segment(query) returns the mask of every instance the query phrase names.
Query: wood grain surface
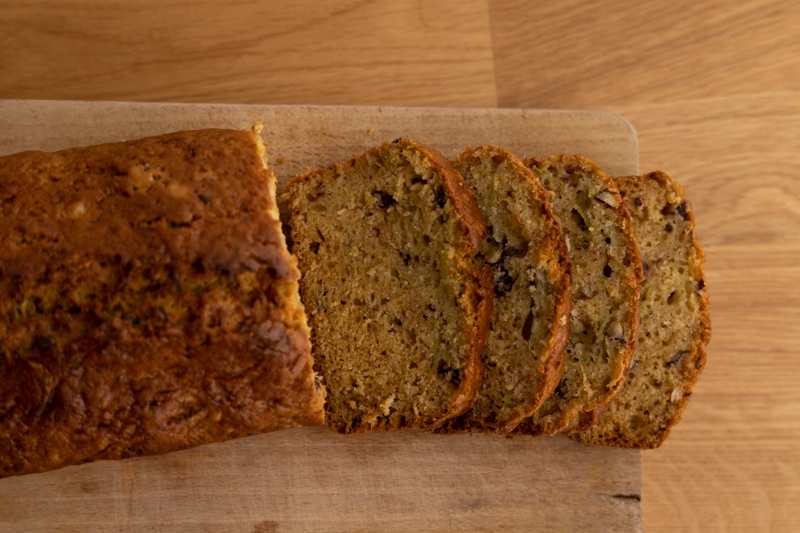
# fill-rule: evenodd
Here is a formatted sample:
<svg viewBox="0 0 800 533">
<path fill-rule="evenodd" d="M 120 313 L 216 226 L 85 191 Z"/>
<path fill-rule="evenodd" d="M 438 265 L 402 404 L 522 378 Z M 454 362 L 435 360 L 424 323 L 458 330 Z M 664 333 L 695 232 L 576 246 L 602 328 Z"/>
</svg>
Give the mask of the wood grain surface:
<svg viewBox="0 0 800 533">
<path fill-rule="evenodd" d="M 407 105 L 450 106 L 494 106 L 495 97 L 487 6 L 483 0 L 443 2 L 344 0 L 333 1 L 303 0 L 252 2 L 237 0 L 65 0 L 3 0 L 0 21 L 0 65 L 4 74 L 0 97 L 250 103 L 383 104 Z"/>
<path fill-rule="evenodd" d="M 0 481 L 0 528 L 7 532 L 48 532 L 57 531 L 132 532 L 141 531 L 255 533 L 285 531 L 343 532 L 462 531 L 640 531 L 639 453 L 582 446 L 562 438 L 531 439 L 475 436 L 442 436 L 412 432 L 351 436 L 332 435 L 325 428 L 299 428 L 153 457 L 90 464 L 47 473 Z M 566 513 L 566 501 L 581 508 Z"/>
<path fill-rule="evenodd" d="M 87 1 L 11 0 L 0 6 L 0 97 L 207 102 L 556 108 L 612 111 L 629 119 L 638 133 L 641 170 L 662 169 L 683 183 L 697 215 L 699 235 L 709 254 L 707 271 L 714 331 L 707 366 L 683 420 L 660 450 L 643 453 L 643 527 L 645 531 L 800 531 L 800 306 L 800 38 L 800 3 L 780 0 L 681 0 L 632 3 L 625 0 L 528 2 L 522 0 L 357 2 L 276 0 L 260 3 L 189 0 Z"/>
<path fill-rule="evenodd" d="M 580 446 L 564 438 L 442 436 L 413 432 L 347 437 L 332 435 L 323 428 L 304 428 L 235 441 L 157 457 L 70 467 L 49 473 L 0 479 L 0 530 L 18 532 L 65 530 L 125 531 L 452 531 L 500 529 L 506 531 L 641 531 L 641 451 Z M 264 121 L 263 133 L 280 185 L 305 168 L 343 160 L 378 143 L 404 136 L 422 140 L 448 154 L 469 144 L 495 143 L 529 156 L 572 150 L 589 154 L 600 164 L 623 175 L 637 172 L 636 137 L 628 122 L 608 113 L 485 109 L 211 105 L 36 101 L 0 101 L 0 155 L 34 149 L 47 150 L 143 137 L 182 129 L 213 127 L 249 128 L 257 121 Z"/>
</svg>

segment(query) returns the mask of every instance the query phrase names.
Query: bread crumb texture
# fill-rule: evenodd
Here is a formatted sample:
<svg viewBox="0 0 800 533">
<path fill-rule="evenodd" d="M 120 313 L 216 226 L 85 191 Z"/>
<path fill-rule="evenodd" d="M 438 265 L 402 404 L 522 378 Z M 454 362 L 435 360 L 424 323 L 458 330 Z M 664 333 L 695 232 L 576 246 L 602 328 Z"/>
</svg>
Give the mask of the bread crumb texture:
<svg viewBox="0 0 800 533">
<path fill-rule="evenodd" d="M 565 355 L 563 376 L 554 392 L 541 408 L 519 426 L 519 432 L 527 434 L 551 434 L 592 424 L 593 411 L 608 403 L 623 385 L 635 343 L 638 324 L 638 302 L 642 267 L 631 227 L 631 222 L 615 184 L 597 165 L 580 156 L 554 156 L 544 160 L 531 160 L 527 163 L 547 190 L 551 192 L 554 209 L 561 221 L 572 265 L 572 305 L 570 313 L 570 333 Z"/>
<path fill-rule="evenodd" d="M 222 130 L 204 130 L 52 153 L 28 152 L 0 158 L 0 287 L 4 296 L 0 308 L 0 474 L 7 475 L 41 471 L 76 463 L 165 452 L 210 442 L 298 425 L 322 423 L 322 395 L 314 389 L 307 325 L 298 294 L 299 272 L 284 243 L 274 197 L 275 179 L 265 166 L 260 139 L 254 133 Z"/>
<path fill-rule="evenodd" d="M 644 267 L 643 286 L 640 299 L 641 322 L 638 339 L 626 385 L 591 429 L 576 433 L 571 437 L 579 442 L 637 448 L 654 448 L 661 444 L 678 421 L 691 395 L 693 387 L 706 362 L 705 346 L 709 342 L 711 331 L 708 297 L 703 271 L 704 253 L 694 233 L 694 219 L 691 208 L 680 185 L 663 173 L 657 172 L 642 176 L 615 179 L 630 212 Z"/>
<path fill-rule="evenodd" d="M 483 146 L 465 151 L 456 158 L 455 165 L 475 192 L 488 228 L 488 237 L 482 242 L 481 255 L 492 268 L 495 297 L 494 313 L 483 357 L 487 370 L 479 397 L 471 410 L 443 427 L 442 431 L 506 431 L 534 412 L 551 393 L 560 380 L 568 327 L 567 319 L 570 300 L 569 264 L 564 237 L 545 190 L 530 170 L 509 151 L 494 146 Z"/>
<path fill-rule="evenodd" d="M 491 275 L 476 258 L 485 229 L 473 196 L 455 169 L 439 153 L 412 141 L 400 140 L 374 148 L 350 161 L 293 178 L 280 199 L 290 227 L 292 250 L 298 257 L 302 272 L 301 295 L 309 315 L 315 361 L 327 388 L 326 421 L 334 431 L 355 432 L 380 429 L 433 428 L 470 407 L 482 380 L 480 351 L 485 341 L 491 309 Z"/>
</svg>

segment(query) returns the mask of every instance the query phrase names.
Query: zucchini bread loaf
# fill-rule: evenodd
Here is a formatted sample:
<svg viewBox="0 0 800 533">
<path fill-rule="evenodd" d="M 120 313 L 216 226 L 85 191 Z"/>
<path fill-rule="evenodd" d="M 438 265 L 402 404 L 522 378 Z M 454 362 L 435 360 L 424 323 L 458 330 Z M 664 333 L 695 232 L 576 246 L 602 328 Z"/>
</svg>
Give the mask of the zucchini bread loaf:
<svg viewBox="0 0 800 533">
<path fill-rule="evenodd" d="M 584 157 L 554 156 L 544 160 L 530 160 L 526 162 L 539 178 L 546 189 L 554 193 L 553 200 L 554 208 L 562 223 L 572 265 L 572 305 L 570 317 L 570 334 L 565 356 L 563 377 L 553 394 L 537 412 L 518 427 L 523 434 L 551 434 L 588 426 L 594 421 L 594 411 L 608 404 L 624 384 L 636 338 L 638 322 L 638 303 L 642 270 L 629 216 L 614 182 L 594 163 Z"/>
<path fill-rule="evenodd" d="M 322 424 L 322 394 L 315 389 L 307 325 L 298 294 L 298 269 L 286 248 L 275 200 L 275 179 L 266 166 L 264 147 L 257 132 L 202 130 L 52 153 L 28 152 L 0 158 L 0 293 L 0 476 L 42 471 L 76 463 L 166 452 L 210 442 L 305 424 Z"/>
<path fill-rule="evenodd" d="M 494 311 L 483 359 L 487 369 L 480 395 L 472 409 L 443 427 L 442 431 L 509 431 L 521 420 L 531 415 L 552 392 L 560 380 L 569 328 L 570 286 L 569 263 L 564 237 L 545 190 L 524 163 L 506 150 L 495 146 L 483 146 L 466 150 L 456 158 L 454 164 L 475 192 L 490 234 L 482 243 L 481 255 L 493 269 L 495 298 Z"/>
<path fill-rule="evenodd" d="M 300 283 L 301 296 L 309 316 L 315 362 L 327 388 L 326 421 L 333 430 L 344 433 L 407 428 L 432 429 L 471 408 L 484 377 L 480 355 L 487 337 L 493 297 L 491 269 L 479 260 L 478 254 L 486 229 L 474 196 L 452 164 L 437 151 L 409 140 L 400 139 L 374 148 L 349 161 L 292 178 L 280 198 L 290 232 L 290 247 L 298 258 L 303 276 Z"/>
<path fill-rule="evenodd" d="M 703 272 L 704 253 L 694 234 L 694 219 L 691 208 L 680 185 L 661 172 L 615 179 L 630 212 L 644 268 L 643 286 L 640 301 L 641 322 L 638 341 L 626 385 L 614 399 L 592 428 L 570 435 L 575 440 L 585 443 L 637 448 L 656 448 L 666 439 L 672 426 L 678 422 L 692 392 L 693 387 L 706 361 L 705 347 L 711 336 L 709 307 Z"/>
</svg>

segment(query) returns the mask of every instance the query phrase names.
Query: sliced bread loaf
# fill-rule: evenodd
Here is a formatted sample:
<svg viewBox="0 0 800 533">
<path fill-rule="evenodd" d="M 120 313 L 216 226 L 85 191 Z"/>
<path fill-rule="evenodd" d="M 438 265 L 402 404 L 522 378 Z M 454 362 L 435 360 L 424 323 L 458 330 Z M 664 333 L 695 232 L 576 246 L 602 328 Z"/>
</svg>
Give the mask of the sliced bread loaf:
<svg viewBox="0 0 800 533">
<path fill-rule="evenodd" d="M 491 269 L 477 257 L 486 228 L 474 196 L 460 174 L 441 153 L 413 141 L 400 139 L 370 150 L 347 162 L 307 173 L 291 180 L 281 198 L 290 233 L 291 250 L 297 255 L 303 276 L 300 282 L 301 297 L 310 319 L 314 360 L 327 388 L 326 419 L 331 429 L 343 433 L 408 428 L 432 429 L 470 409 L 480 388 L 484 372 L 480 357 L 487 336 L 493 298 Z"/>
<path fill-rule="evenodd" d="M 638 341 L 626 385 L 590 429 L 572 434 L 572 439 L 585 443 L 636 448 L 654 448 L 661 444 L 678 421 L 691 395 L 693 387 L 706 361 L 705 347 L 710 338 L 711 330 L 708 300 L 703 272 L 704 253 L 694 234 L 694 219 L 691 208 L 680 185 L 661 172 L 655 172 L 644 176 L 619 178 L 615 180 L 630 212 L 644 267 L 643 287 L 640 300 L 641 321 Z"/>
<path fill-rule="evenodd" d="M 493 269 L 495 297 L 494 311 L 487 343 L 482 355 L 487 371 L 478 399 L 471 410 L 442 427 L 443 432 L 467 431 L 510 430 L 521 420 L 531 415 L 553 391 L 561 378 L 564 352 L 568 335 L 568 321 L 570 298 L 570 280 L 566 244 L 557 218 L 553 212 L 547 193 L 524 163 L 505 149 L 492 146 L 465 149 L 456 159 L 455 166 L 474 190 L 490 233 L 482 243 L 481 254 Z"/>
<path fill-rule="evenodd" d="M 634 239 L 630 219 L 615 184 L 597 165 L 584 157 L 554 156 L 544 160 L 533 159 L 526 162 L 547 189 L 553 193 L 552 200 L 556 214 L 560 217 L 572 265 L 572 306 L 570 316 L 570 334 L 565 356 L 563 376 L 554 393 L 534 415 L 520 424 L 518 431 L 525 434 L 549 434 L 586 426 L 593 421 L 593 412 L 609 403 L 623 385 L 636 339 L 641 272 L 641 264 Z"/>
</svg>

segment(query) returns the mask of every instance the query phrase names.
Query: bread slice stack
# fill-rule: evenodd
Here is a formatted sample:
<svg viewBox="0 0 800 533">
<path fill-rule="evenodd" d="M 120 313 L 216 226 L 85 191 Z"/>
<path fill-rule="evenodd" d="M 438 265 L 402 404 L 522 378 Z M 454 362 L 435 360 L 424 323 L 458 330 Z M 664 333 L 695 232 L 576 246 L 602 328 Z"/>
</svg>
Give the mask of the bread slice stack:
<svg viewBox="0 0 800 533">
<path fill-rule="evenodd" d="M 662 174 L 614 180 L 592 161 L 580 156 L 559 156 L 521 161 L 500 146 L 468 147 L 450 163 L 437 151 L 406 139 L 376 147 L 350 161 L 294 178 L 281 196 L 292 248 L 303 272 L 300 288 L 311 326 L 315 367 L 327 386 L 326 418 L 331 428 L 342 433 L 411 428 L 433 430 L 439 433 L 494 432 L 518 435 L 565 434 L 580 442 L 631 447 L 656 447 L 679 418 L 705 360 L 704 349 L 711 332 L 702 269 L 703 253 L 693 236 L 693 217 L 678 185 Z M 668 243 L 650 227 L 656 224 L 673 229 Z M 676 288 L 662 299 L 665 275 Z M 647 254 L 643 264 L 638 243 L 644 243 Z M 651 247 L 664 253 L 653 260 Z M 670 336 L 673 326 L 683 331 Z"/>
</svg>

